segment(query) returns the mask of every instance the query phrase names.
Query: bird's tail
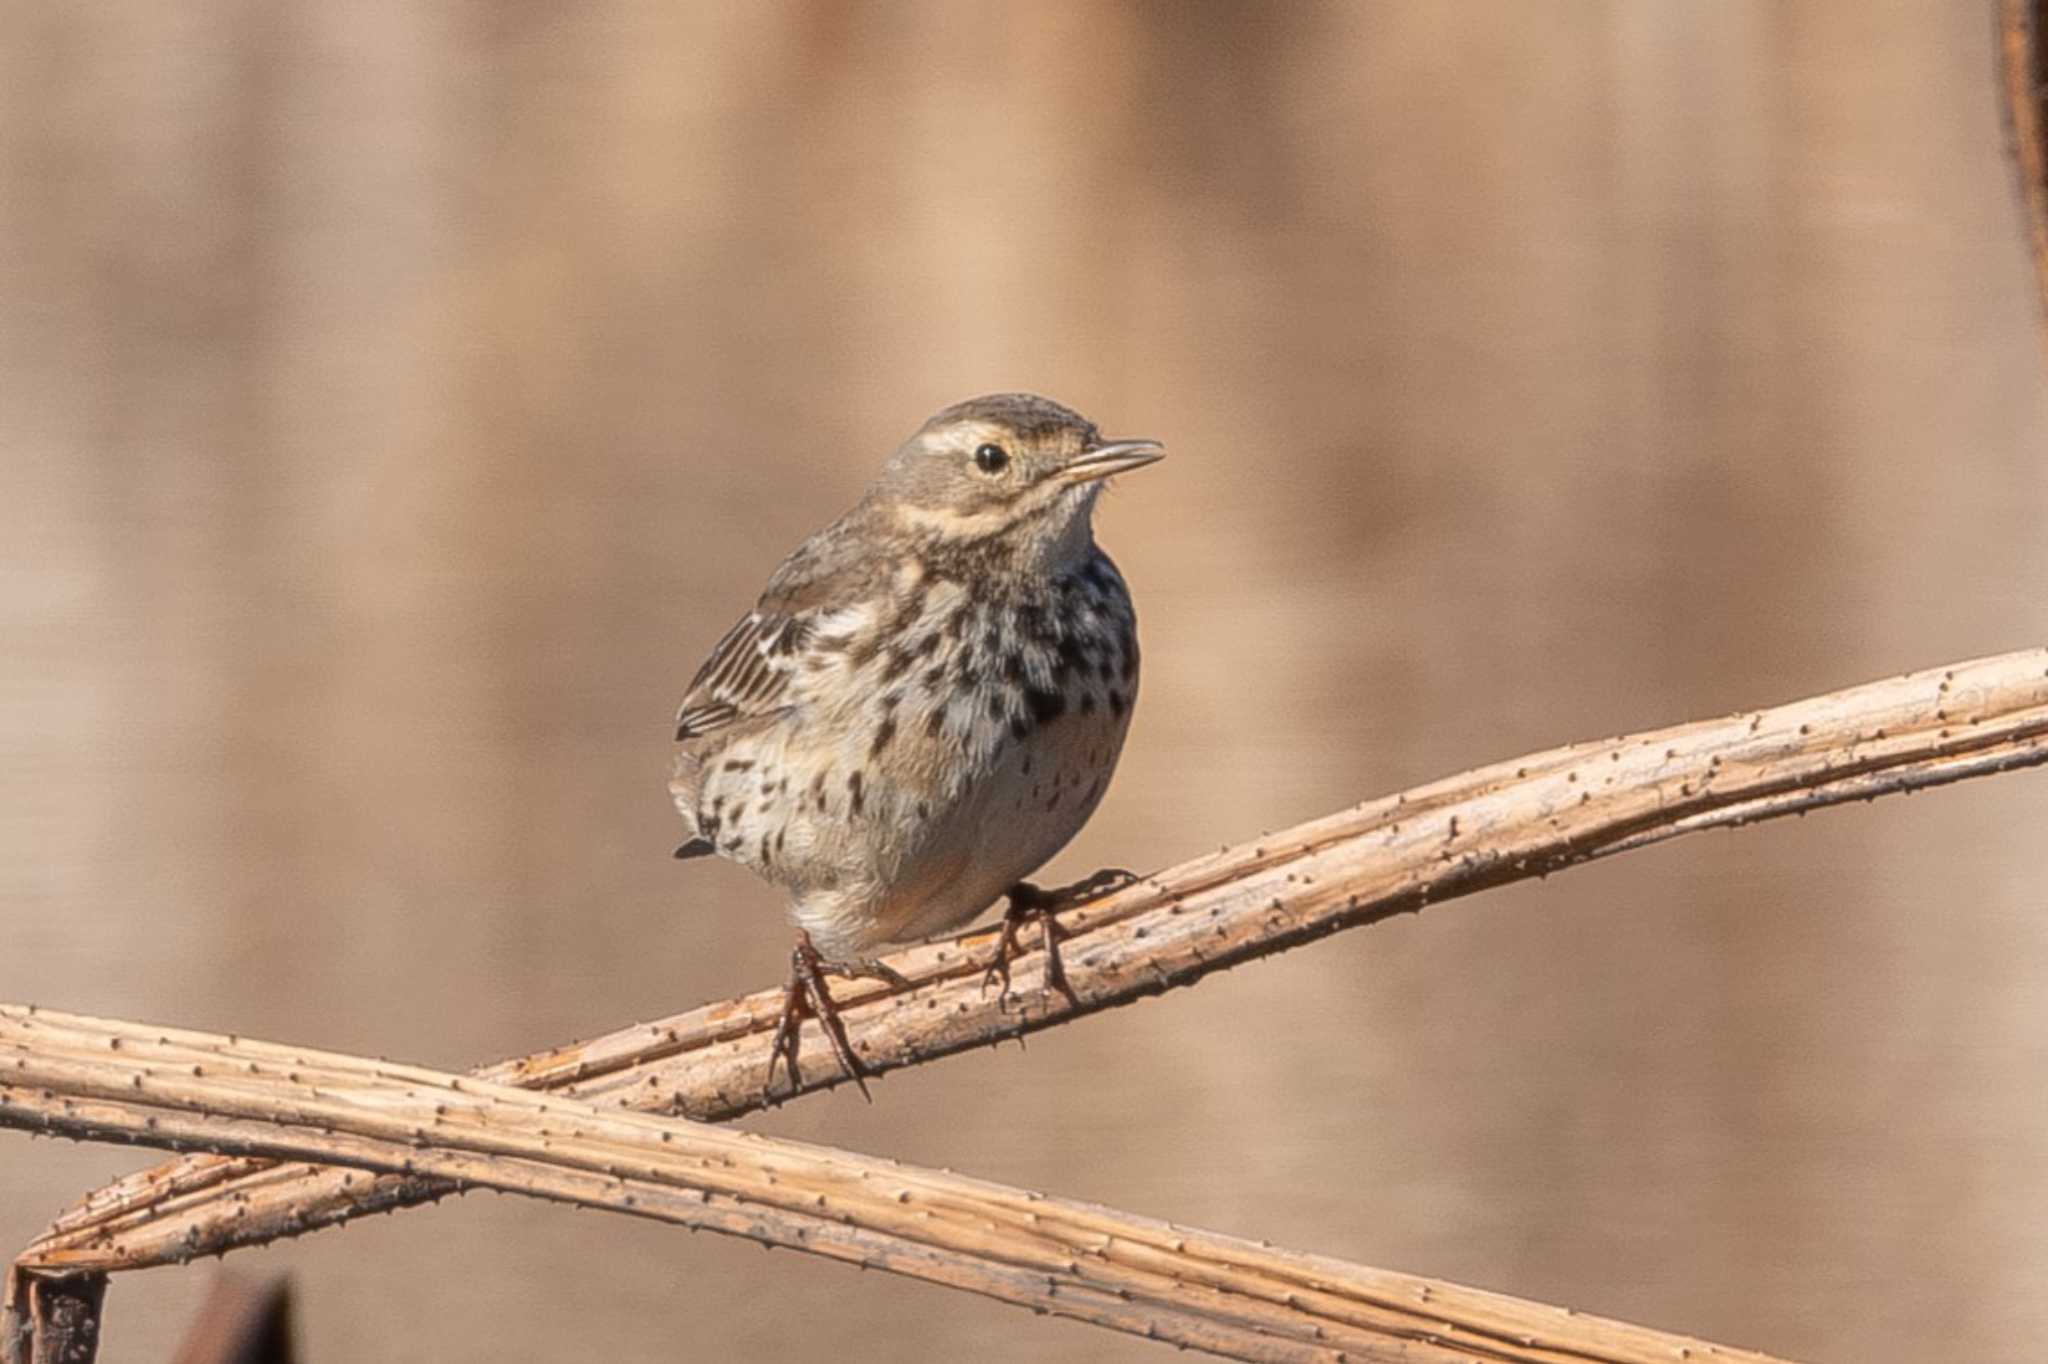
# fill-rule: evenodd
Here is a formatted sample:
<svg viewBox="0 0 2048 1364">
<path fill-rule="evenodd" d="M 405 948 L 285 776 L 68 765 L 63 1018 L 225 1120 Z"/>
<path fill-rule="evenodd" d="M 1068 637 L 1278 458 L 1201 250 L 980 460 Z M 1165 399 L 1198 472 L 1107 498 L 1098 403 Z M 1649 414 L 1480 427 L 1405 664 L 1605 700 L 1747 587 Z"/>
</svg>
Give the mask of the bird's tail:
<svg viewBox="0 0 2048 1364">
<path fill-rule="evenodd" d="M 670 785 L 671 794 L 685 827 L 687 837 L 673 854 L 679 860 L 714 854 L 715 847 L 711 840 L 703 836 L 698 824 L 697 814 L 704 766 L 703 760 L 686 749 L 678 754 Z"/>
</svg>

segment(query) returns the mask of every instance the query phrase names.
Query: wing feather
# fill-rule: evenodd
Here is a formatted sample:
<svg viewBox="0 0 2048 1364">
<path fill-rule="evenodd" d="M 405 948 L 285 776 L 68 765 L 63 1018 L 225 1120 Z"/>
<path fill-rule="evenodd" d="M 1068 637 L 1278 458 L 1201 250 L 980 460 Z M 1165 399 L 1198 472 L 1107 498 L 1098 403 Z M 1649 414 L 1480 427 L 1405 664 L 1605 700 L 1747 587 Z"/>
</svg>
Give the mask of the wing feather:
<svg viewBox="0 0 2048 1364">
<path fill-rule="evenodd" d="M 801 623 L 787 616 L 757 609 L 736 623 L 717 644 L 696 675 L 677 715 L 677 741 L 701 735 L 742 719 L 776 710 L 788 688 L 795 648 L 791 642 L 803 633 Z"/>
<path fill-rule="evenodd" d="M 677 715 L 677 739 L 681 741 L 773 712 L 790 703 L 789 690 L 799 656 L 815 635 L 818 619 L 876 592 L 888 570 L 885 560 L 871 552 L 859 528 L 869 512 L 864 504 L 801 546 L 776 571 L 754 610 L 737 622 L 716 645 L 694 679 Z"/>
</svg>

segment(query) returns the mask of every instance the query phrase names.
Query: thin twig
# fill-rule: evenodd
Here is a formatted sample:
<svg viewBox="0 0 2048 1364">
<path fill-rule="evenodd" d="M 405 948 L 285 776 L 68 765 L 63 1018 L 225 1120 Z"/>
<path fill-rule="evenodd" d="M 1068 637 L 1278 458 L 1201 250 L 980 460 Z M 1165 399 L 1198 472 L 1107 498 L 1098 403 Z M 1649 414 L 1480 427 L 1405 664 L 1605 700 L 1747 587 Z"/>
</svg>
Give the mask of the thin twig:
<svg viewBox="0 0 2048 1364">
<path fill-rule="evenodd" d="M 1994 0 L 1998 41 L 2003 114 L 2037 276 L 2042 322 L 2048 328 L 2048 35 L 2048 0 Z M 2048 330 L 2044 330 L 2044 344 L 2048 344 Z"/>
<path fill-rule="evenodd" d="M 710 1230 L 961 1288 L 1041 1312 L 1247 1360 L 1514 1361 L 1530 1364 L 1645 1364 L 1690 1356 L 1763 1362 L 1765 1357 L 1463 1288 L 1364 1268 L 951 1174 L 681 1119 L 658 1117 L 385 1061 L 13 1006 L 0 1006 L 0 1124 L 69 1137 L 332 1163 L 367 1171 L 423 1175 Z"/>
</svg>

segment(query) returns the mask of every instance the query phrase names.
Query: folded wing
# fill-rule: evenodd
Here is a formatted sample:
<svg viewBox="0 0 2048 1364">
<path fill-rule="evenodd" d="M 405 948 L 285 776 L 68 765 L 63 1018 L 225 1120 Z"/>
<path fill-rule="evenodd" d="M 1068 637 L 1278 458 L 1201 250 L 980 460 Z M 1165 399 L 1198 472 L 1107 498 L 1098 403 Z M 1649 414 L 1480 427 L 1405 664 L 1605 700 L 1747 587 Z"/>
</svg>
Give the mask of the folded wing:
<svg viewBox="0 0 2048 1364">
<path fill-rule="evenodd" d="M 697 673 L 677 715 L 676 740 L 681 741 L 704 735 L 747 718 L 770 713 L 784 706 L 795 658 L 808 637 L 809 623 L 791 614 L 758 608 L 741 619 L 721 639 Z"/>
</svg>

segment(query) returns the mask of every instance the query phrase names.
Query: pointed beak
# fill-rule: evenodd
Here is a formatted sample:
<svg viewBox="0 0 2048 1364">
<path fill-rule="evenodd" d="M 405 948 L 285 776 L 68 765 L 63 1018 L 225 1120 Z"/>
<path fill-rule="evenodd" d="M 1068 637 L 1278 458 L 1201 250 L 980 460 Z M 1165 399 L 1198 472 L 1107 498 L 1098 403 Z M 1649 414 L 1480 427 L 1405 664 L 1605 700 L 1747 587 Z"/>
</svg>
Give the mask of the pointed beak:
<svg viewBox="0 0 2048 1364">
<path fill-rule="evenodd" d="M 1087 450 L 1061 468 L 1057 476 L 1063 483 L 1079 484 L 1102 479 L 1134 470 L 1164 458 L 1164 449 L 1159 441 L 1147 439 L 1133 439 L 1110 442 Z"/>
</svg>

